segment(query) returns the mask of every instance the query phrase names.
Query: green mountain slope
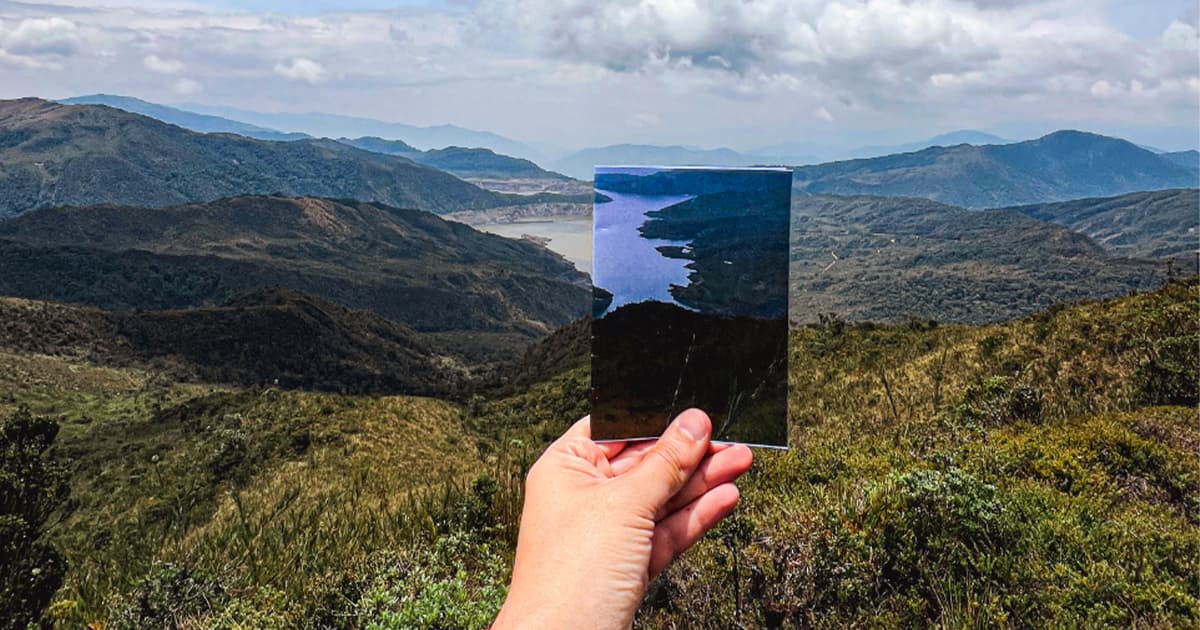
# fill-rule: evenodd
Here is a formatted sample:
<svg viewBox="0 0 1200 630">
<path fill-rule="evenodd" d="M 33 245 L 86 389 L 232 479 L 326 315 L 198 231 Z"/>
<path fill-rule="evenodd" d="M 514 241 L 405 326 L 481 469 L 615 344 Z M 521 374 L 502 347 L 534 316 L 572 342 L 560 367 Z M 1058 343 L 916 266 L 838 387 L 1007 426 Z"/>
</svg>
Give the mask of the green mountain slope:
<svg viewBox="0 0 1200 630">
<path fill-rule="evenodd" d="M 0 102 L 0 218 L 47 206 L 108 203 L 157 207 L 242 194 L 275 193 L 353 198 L 439 212 L 509 205 L 524 200 L 486 191 L 451 175 L 401 158 L 359 150 L 333 141 L 303 140 L 288 142 L 261 141 L 233 135 L 202 134 L 109 107 L 88 105 L 70 106 L 33 99 Z"/>
<path fill-rule="evenodd" d="M 978 323 L 1008 319 L 1064 302 L 1113 296 L 1156 287 L 1166 280 L 1167 270 L 1161 261 L 1115 257 L 1085 236 L 1010 210 L 987 212 L 972 211 L 922 199 L 879 197 L 794 196 L 791 253 L 791 320 L 814 323 L 823 313 L 853 320 L 896 321 L 910 317 Z"/>
<path fill-rule="evenodd" d="M 1062 225 L 1075 232 L 1085 234 L 1114 255 L 1155 258 L 1176 257 L 1193 257 L 1200 240 L 1200 189 L 1174 189 L 1169 190 L 1133 193 L 1116 197 L 1082 199 L 1055 203 L 1020 206 L 1004 209 L 1018 212 L 1037 219 Z"/>
<path fill-rule="evenodd" d="M 1198 172 L 1123 140 L 1077 131 L 1059 131 L 1034 140 L 1002 145 L 935 147 L 915 152 L 795 168 L 794 189 L 801 194 L 868 195 L 921 197 L 968 208 L 998 207 L 1088 197 L 1116 195 L 1136 191 L 1198 186 Z"/>
<path fill-rule="evenodd" d="M 382 392 L 448 396 L 462 383 L 464 374 L 454 368 L 454 361 L 437 353 L 425 338 L 411 328 L 364 311 L 353 311 L 288 289 L 269 288 L 242 295 L 221 306 L 168 311 L 103 311 L 94 308 L 0 297 L 0 352 L 63 356 L 101 365 L 158 370 L 175 380 L 248 385 L 264 384 L 347 393 Z"/>
<path fill-rule="evenodd" d="M 482 348 L 536 338 L 587 312 L 586 277 L 563 258 L 531 243 L 485 234 L 425 212 L 392 208 L 375 203 L 269 196 L 248 196 L 160 209 L 103 206 L 41 209 L 0 223 L 0 294 L 36 299 L 78 303 L 114 310 L 171 309 L 221 304 L 237 295 L 264 286 L 285 286 L 352 308 L 368 310 L 425 332 L 460 333 L 474 340 L 468 344 Z"/>
<path fill-rule="evenodd" d="M 834 321 L 793 331 L 791 338 L 790 453 L 758 452 L 753 471 L 739 482 L 743 500 L 738 513 L 667 570 L 641 608 L 638 623 L 646 627 L 781 627 L 1101 626 L 1190 627 L 1200 615 L 1193 586 L 1200 543 L 1195 507 L 1200 500 L 1195 345 L 1200 336 L 1193 279 L 1150 293 L 1050 310 L 1001 324 L 982 326 L 847 325 Z M 500 604 L 511 563 L 524 474 L 541 447 L 587 410 L 588 373 L 576 363 L 518 393 L 457 406 L 429 399 L 350 396 L 171 384 L 142 370 L 105 368 L 63 358 L 0 352 L 0 416 L 22 405 L 63 423 L 55 452 L 72 466 L 72 506 L 47 537 L 64 551 L 70 570 L 53 611 L 63 625 L 224 627 L 365 626 L 402 619 L 422 628 L 420 611 L 454 612 L 452 627 L 485 626 Z M 553 338 L 563 347 L 538 349 L 547 359 L 586 350 L 573 331 Z"/>
</svg>

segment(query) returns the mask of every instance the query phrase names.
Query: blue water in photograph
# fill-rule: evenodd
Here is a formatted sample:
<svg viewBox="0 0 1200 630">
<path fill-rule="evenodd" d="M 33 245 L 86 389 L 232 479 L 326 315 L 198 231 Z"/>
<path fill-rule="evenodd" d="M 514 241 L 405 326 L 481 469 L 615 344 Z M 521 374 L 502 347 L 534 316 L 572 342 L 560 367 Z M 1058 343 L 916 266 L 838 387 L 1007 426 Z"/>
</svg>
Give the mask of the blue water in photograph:
<svg viewBox="0 0 1200 630">
<path fill-rule="evenodd" d="M 647 212 L 661 209 L 691 198 L 694 195 L 650 196 L 618 193 L 597 189 L 597 193 L 612 198 L 611 202 L 596 205 L 594 210 L 593 251 L 604 254 L 593 258 L 593 282 L 613 294 L 613 300 L 607 310 L 611 311 L 625 304 L 654 300 L 678 305 L 670 293 L 670 285 L 686 285 L 688 281 L 687 259 L 665 257 L 657 248 L 664 245 L 686 246 L 688 242 L 643 238 L 638 229 L 647 221 Z"/>
</svg>

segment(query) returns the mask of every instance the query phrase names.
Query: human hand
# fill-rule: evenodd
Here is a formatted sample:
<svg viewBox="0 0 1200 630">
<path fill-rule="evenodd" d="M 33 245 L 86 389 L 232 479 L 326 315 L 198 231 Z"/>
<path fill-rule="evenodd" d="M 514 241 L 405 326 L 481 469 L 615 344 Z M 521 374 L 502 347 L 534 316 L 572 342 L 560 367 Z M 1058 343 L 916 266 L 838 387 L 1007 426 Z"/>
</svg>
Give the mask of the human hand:
<svg viewBox="0 0 1200 630">
<path fill-rule="evenodd" d="M 732 481 L 751 467 L 752 452 L 744 445 L 715 445 L 710 442 L 711 422 L 703 411 L 691 409 L 681 413 L 658 440 L 632 443 L 596 443 L 590 439 L 590 420 L 586 416 L 549 447 L 529 472 L 510 591 L 493 628 L 629 628 L 651 579 L 733 510 L 740 496 Z"/>
</svg>

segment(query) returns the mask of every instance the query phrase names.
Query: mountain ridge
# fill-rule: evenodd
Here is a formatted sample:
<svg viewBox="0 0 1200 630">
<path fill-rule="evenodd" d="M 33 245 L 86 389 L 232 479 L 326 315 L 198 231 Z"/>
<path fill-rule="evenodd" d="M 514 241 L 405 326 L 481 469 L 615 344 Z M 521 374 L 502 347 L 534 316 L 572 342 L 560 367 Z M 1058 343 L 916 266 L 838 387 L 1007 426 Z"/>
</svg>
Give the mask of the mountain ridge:
<svg viewBox="0 0 1200 630">
<path fill-rule="evenodd" d="M 1078 198 L 1116 195 L 1136 191 L 1197 186 L 1197 173 L 1124 140 L 1079 131 L 1061 130 L 1033 140 L 1003 145 L 933 147 L 910 153 L 835 162 L 794 168 L 794 190 L 803 195 L 868 195 L 925 198 L 967 208 L 998 207 Z"/>
<path fill-rule="evenodd" d="M 71 105 L 103 105 L 145 116 L 188 129 L 204 133 L 231 133 L 262 140 L 288 141 L 311 138 L 308 134 L 283 132 L 217 116 L 201 114 L 128 96 L 99 93 L 57 100 L 59 103 Z"/>
<path fill-rule="evenodd" d="M 1084 234 L 1098 243 L 1114 256 L 1187 259 L 1195 255 L 1200 229 L 1200 190 L 1192 188 L 1129 193 L 1122 196 L 1078 199 L 1051 203 L 1016 206 L 997 209 L 1022 213 L 1033 218 L 1061 225 L 1075 232 Z"/>
<path fill-rule="evenodd" d="M 462 384 L 467 370 L 440 353 L 415 330 L 365 311 L 355 311 L 309 295 L 281 287 L 266 287 L 239 295 L 221 305 L 162 311 L 106 311 L 91 307 L 0 296 L 0 351 L 62 356 L 107 366 L 152 369 L 183 382 L 227 383 L 248 386 L 263 384 L 346 393 L 395 393 L 451 396 Z"/>
<path fill-rule="evenodd" d="M 259 195 L 162 208 L 103 206 L 40 209 L 0 223 L 0 295 L 89 305 L 109 310 L 166 310 L 221 305 L 234 296 L 266 286 L 284 286 L 352 309 L 367 310 L 425 333 L 448 336 L 463 357 L 474 352 L 481 361 L 524 345 L 587 312 L 586 278 L 569 261 L 533 243 L 486 234 L 426 212 L 358 201 Z"/>
<path fill-rule="evenodd" d="M 311 139 L 283 142 L 252 139 L 228 134 L 203 134 L 103 105 L 66 105 L 30 98 L 0 102 L 0 218 L 40 207 L 108 203 L 156 207 L 247 194 L 279 193 L 360 199 L 439 212 L 485 209 L 528 202 L 528 198 L 487 191 L 447 173 L 402 158 L 365 151 L 330 140 Z"/>
</svg>

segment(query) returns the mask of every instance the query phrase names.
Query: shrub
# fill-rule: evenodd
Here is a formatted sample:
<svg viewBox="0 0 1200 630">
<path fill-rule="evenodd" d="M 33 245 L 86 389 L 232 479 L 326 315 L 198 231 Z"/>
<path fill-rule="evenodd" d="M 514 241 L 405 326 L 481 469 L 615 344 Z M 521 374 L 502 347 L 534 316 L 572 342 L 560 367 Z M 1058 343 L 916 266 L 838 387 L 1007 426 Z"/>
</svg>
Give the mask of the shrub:
<svg viewBox="0 0 1200 630">
<path fill-rule="evenodd" d="M 508 565 L 492 543 L 480 543 L 467 536 L 454 534 L 438 538 L 433 545 L 413 550 L 402 556 L 387 554 L 375 559 L 374 576 L 365 592 L 355 605 L 355 616 L 359 625 L 372 630 L 406 629 L 455 630 L 473 630 L 488 627 L 499 611 L 507 592 Z"/>
<path fill-rule="evenodd" d="M 209 616 L 222 609 L 229 598 L 227 590 L 220 580 L 205 572 L 170 563 L 156 563 L 132 592 L 116 601 L 106 627 L 115 630 L 149 628 L 178 628 L 189 620 L 194 621 Z"/>
<path fill-rule="evenodd" d="M 42 613 L 61 584 L 66 570 L 66 562 L 58 551 L 41 540 L 49 515 L 64 502 L 68 493 L 67 477 L 64 470 L 47 455 L 58 433 L 58 423 L 32 416 L 27 409 L 20 409 L 0 421 L 0 628 L 21 628 L 41 622 Z"/>
<path fill-rule="evenodd" d="M 1000 426 L 1019 420 L 1037 421 L 1041 419 L 1042 411 L 1042 397 L 1040 392 L 1031 385 L 1016 383 L 1011 377 L 995 376 L 966 386 L 955 412 L 956 420 L 962 423 L 988 427 Z"/>
</svg>

